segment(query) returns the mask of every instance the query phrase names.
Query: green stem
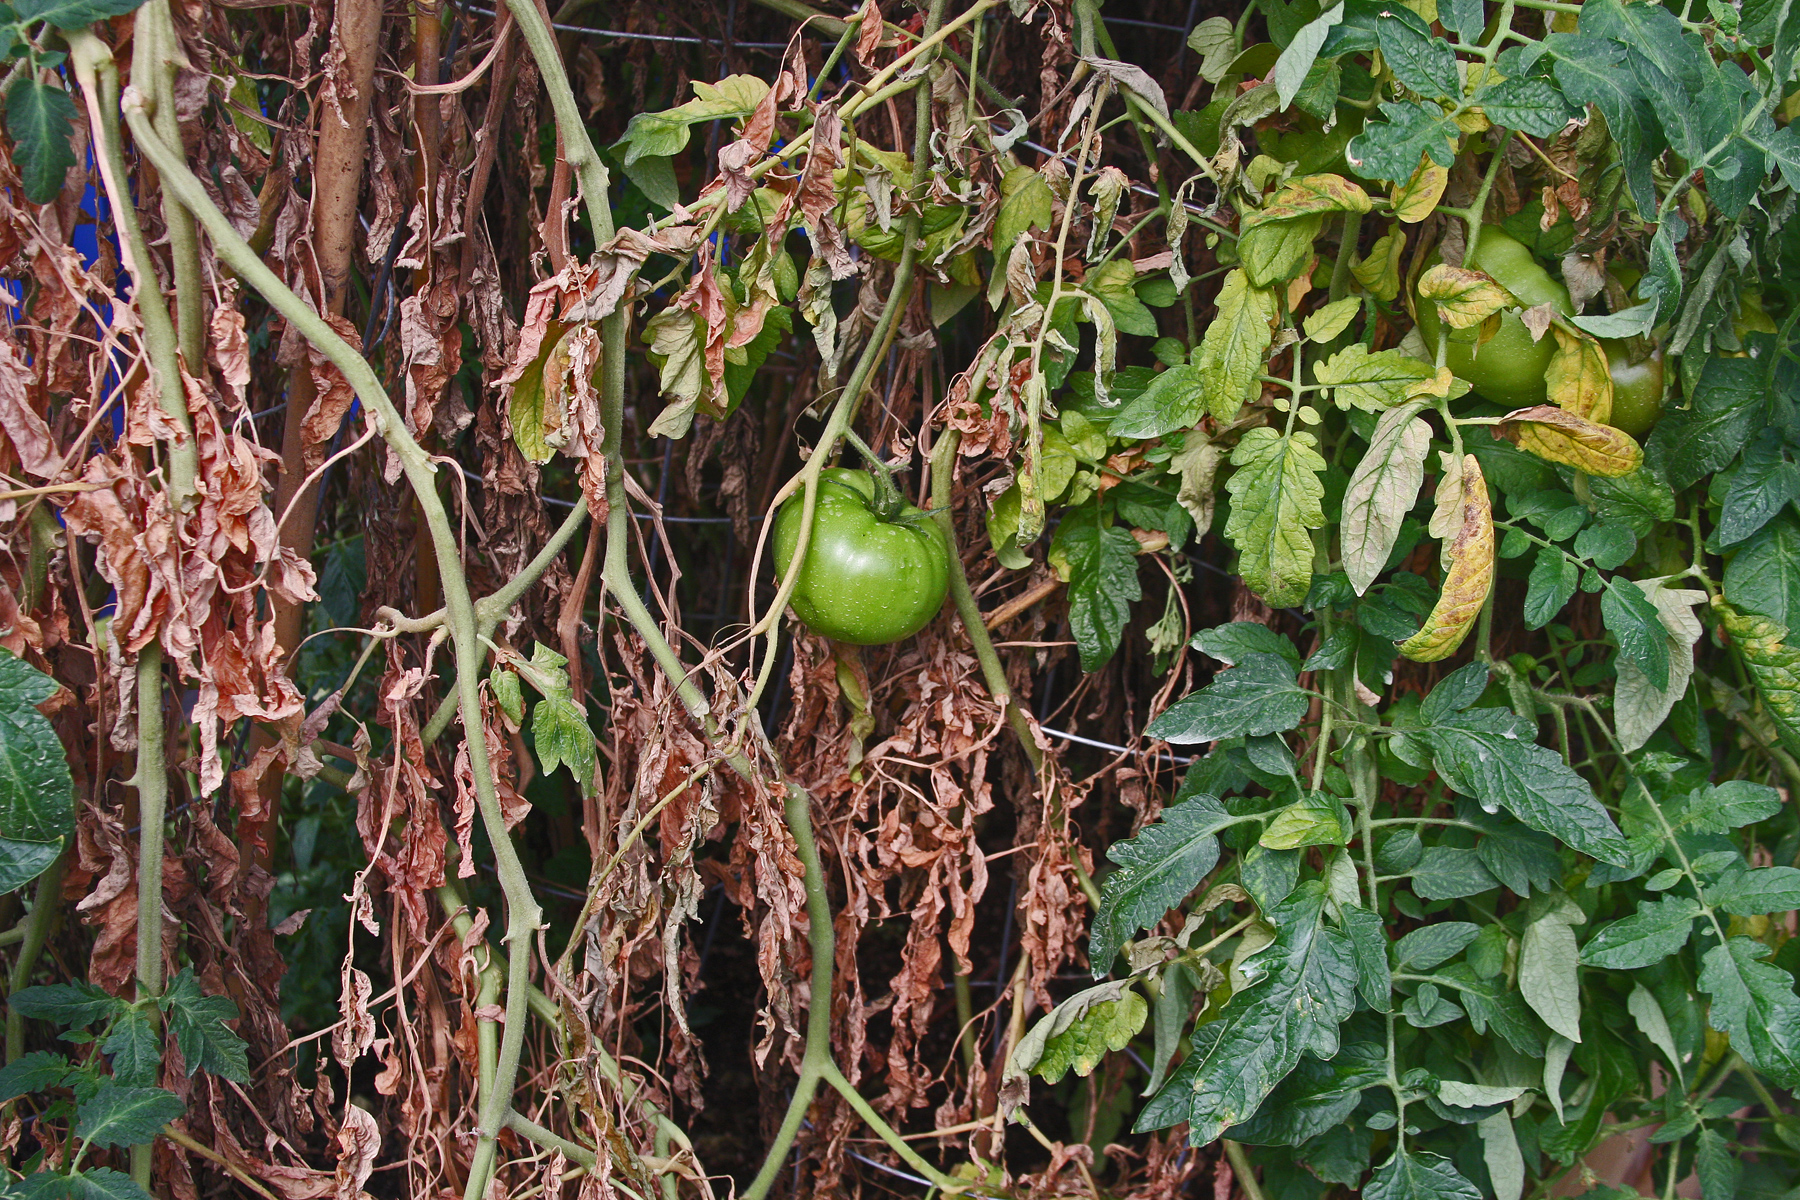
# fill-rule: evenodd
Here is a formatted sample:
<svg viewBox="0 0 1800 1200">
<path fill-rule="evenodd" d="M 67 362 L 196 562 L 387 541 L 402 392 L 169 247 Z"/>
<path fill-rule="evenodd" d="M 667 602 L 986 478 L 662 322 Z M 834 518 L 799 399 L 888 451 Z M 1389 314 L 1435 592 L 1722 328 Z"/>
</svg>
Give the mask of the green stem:
<svg viewBox="0 0 1800 1200">
<path fill-rule="evenodd" d="M 164 217 L 168 233 L 175 288 L 177 345 L 190 373 L 198 373 L 203 367 L 205 342 L 203 276 L 194 216 L 166 190 L 162 196 Z M 182 145 L 174 94 L 174 82 L 183 56 L 168 0 L 152 0 L 140 11 L 134 33 L 133 76 L 151 80 L 155 97 L 154 119 L 159 132 L 171 146 Z"/>
<path fill-rule="evenodd" d="M 40 954 L 62 910 L 59 896 L 71 849 L 67 848 L 39 878 L 31 912 L 22 929 L 7 932 L 21 934 L 22 943 L 8 981 L 8 994 L 16 993 L 28 985 Z M 24 1052 L 23 1018 L 9 1008 L 6 1023 L 6 1062 L 10 1064 Z"/>
<path fill-rule="evenodd" d="M 136 668 L 136 701 L 138 708 L 136 766 L 129 784 L 138 792 L 139 850 L 136 928 L 136 974 L 139 997 L 159 997 L 163 986 L 162 930 L 163 918 L 162 882 L 168 779 L 164 758 L 164 726 L 162 708 L 162 647 L 154 640 L 140 651 Z M 131 1148 L 131 1174 L 140 1187 L 149 1189 L 151 1168 L 151 1145 Z M 160 1012 L 153 1004 L 143 1010 L 153 1029 L 160 1027 Z"/>
<path fill-rule="evenodd" d="M 1254 1170 L 1241 1144 L 1227 1139 L 1222 1144 L 1236 1181 L 1248 1200 L 1266 1200 L 1255 1176 Z"/>
<path fill-rule="evenodd" d="M 508 1126 L 516 1132 L 539 1145 L 562 1153 L 564 1157 L 590 1170 L 597 1166 L 597 1156 L 593 1150 L 563 1137 L 529 1119 L 517 1111 L 513 1111 L 508 1118 Z"/>
<path fill-rule="evenodd" d="M 117 66 L 109 48 L 90 32 L 84 30 L 65 33 L 70 47 L 70 61 L 81 84 L 100 151 L 96 161 L 120 239 L 121 259 L 135 286 L 134 300 L 143 326 L 143 339 L 160 408 L 184 435 L 165 444 L 168 461 L 167 489 L 172 506 L 177 512 L 192 508 L 197 492 L 198 459 L 180 371 L 177 338 L 129 187 L 118 121 L 120 93 Z"/>
</svg>

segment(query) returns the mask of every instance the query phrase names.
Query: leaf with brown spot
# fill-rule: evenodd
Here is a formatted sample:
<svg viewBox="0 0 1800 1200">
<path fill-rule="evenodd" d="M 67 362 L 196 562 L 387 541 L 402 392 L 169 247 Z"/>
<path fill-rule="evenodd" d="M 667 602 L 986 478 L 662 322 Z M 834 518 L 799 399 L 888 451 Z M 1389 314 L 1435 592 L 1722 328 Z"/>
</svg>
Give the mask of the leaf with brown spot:
<svg viewBox="0 0 1800 1200">
<path fill-rule="evenodd" d="M 1395 218 L 1404 223 L 1417 223 L 1423 221 L 1433 213 L 1447 186 L 1449 170 L 1432 162 L 1428 156 L 1422 156 L 1419 167 L 1404 184 L 1396 183 L 1392 192 L 1392 201 Z"/>
<path fill-rule="evenodd" d="M 1546 460 L 1570 466 L 1590 474 L 1608 477 L 1621 477 L 1634 472 L 1643 461 L 1643 450 L 1629 435 L 1609 426 L 1597 424 L 1558 407 L 1544 405 L 1517 410 L 1507 414 L 1495 429 L 1495 434 Z"/>
<path fill-rule="evenodd" d="M 1443 321 L 1452 328 L 1461 329 L 1478 325 L 1503 309 L 1514 305 L 1516 301 L 1504 287 L 1483 272 L 1438 263 L 1429 268 L 1419 279 L 1417 290 L 1420 302 L 1435 302 Z"/>
<path fill-rule="evenodd" d="M 1550 401 L 1568 412 L 1598 424 L 1606 424 L 1610 419 L 1613 400 L 1613 384 L 1606 354 L 1596 339 L 1586 334 L 1574 334 L 1559 326 L 1553 330 L 1558 346 L 1546 370 L 1545 377 Z"/>
<path fill-rule="evenodd" d="M 1430 662 L 1445 659 L 1458 649 L 1477 620 L 1491 588 L 1495 571 L 1495 539 L 1489 495 L 1479 464 L 1473 455 L 1464 455 L 1460 475 L 1462 510 L 1462 525 L 1448 551 L 1450 563 L 1444 577 L 1440 595 L 1420 631 L 1399 646 L 1401 653 L 1415 661 Z"/>
</svg>

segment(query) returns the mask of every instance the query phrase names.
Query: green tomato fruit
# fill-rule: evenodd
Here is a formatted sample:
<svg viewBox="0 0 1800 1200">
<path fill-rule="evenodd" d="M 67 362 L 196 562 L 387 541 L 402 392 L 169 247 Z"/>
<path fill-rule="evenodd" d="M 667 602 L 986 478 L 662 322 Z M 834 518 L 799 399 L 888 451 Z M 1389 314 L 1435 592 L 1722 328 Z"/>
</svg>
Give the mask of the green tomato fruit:
<svg viewBox="0 0 1800 1200">
<path fill-rule="evenodd" d="M 811 630 L 838 641 L 861 645 L 883 645 L 912 636 L 930 622 L 942 606 L 948 589 L 948 542 L 935 520 L 917 507 L 905 506 L 889 520 L 877 512 L 875 482 L 866 471 L 829 467 L 821 473 L 811 537 L 790 605 Z M 800 539 L 804 502 L 803 490 L 784 503 L 775 521 L 774 546 L 778 576 L 784 576 Z"/>
<path fill-rule="evenodd" d="M 1656 423 L 1662 412 L 1665 379 L 1664 356 L 1659 347 L 1634 360 L 1632 339 L 1603 339 L 1601 343 L 1607 355 L 1613 386 L 1613 400 L 1610 425 L 1640 440 Z"/>
<path fill-rule="evenodd" d="M 1508 310 L 1501 315 L 1497 333 L 1485 342 L 1478 342 L 1478 327 L 1448 332 L 1446 363 L 1454 375 L 1467 381 L 1476 392 L 1497 403 L 1517 408 L 1544 403 L 1547 394 L 1544 373 L 1557 348 L 1553 336 L 1534 341 L 1516 311 Z M 1516 297 L 1524 308 L 1548 303 L 1565 316 L 1575 315 L 1567 289 L 1551 277 L 1522 244 L 1497 228 L 1483 227 L 1477 250 L 1465 264 L 1492 277 Z M 1435 354 L 1441 323 L 1434 303 L 1414 298 L 1419 330 L 1428 352 Z M 1427 266 L 1438 261 L 1434 255 Z"/>
</svg>

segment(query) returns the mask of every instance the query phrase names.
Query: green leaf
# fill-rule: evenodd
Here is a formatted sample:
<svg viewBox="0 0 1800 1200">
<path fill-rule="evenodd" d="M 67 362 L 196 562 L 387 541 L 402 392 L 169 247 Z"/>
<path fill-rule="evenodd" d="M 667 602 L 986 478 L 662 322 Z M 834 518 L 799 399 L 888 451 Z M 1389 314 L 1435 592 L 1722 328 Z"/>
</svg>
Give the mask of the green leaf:
<svg viewBox="0 0 1800 1200">
<path fill-rule="evenodd" d="M 1305 1057 L 1259 1107 L 1254 1117 L 1225 1131 L 1230 1139 L 1251 1144 L 1296 1146 L 1342 1125 L 1356 1107 L 1364 1090 L 1381 1082 L 1386 1076 L 1385 1047 L 1373 1042 L 1353 1042 L 1327 1062 Z M 1309 1157 L 1309 1165 L 1319 1165 Z"/>
<path fill-rule="evenodd" d="M 7 92 L 7 125 L 14 144 L 13 156 L 20 173 L 26 198 L 36 204 L 50 203 L 61 192 L 68 170 L 76 161 L 70 144 L 76 108 L 67 91 L 38 79 L 35 72 L 26 71 Z"/>
<path fill-rule="evenodd" d="M 1650 173 L 1650 162 L 1664 145 L 1656 118 L 1633 72 L 1625 64 L 1625 46 L 1612 40 L 1576 34 L 1553 33 L 1542 43 L 1554 61 L 1553 74 L 1565 97 L 1576 105 L 1596 104 L 1619 148 L 1633 201 L 1644 211 L 1655 211 L 1658 199 Z"/>
<path fill-rule="evenodd" d="M 1580 569 L 1556 546 L 1539 547 L 1529 578 L 1523 613 L 1527 629 L 1538 629 L 1552 621 L 1573 596 L 1580 581 Z"/>
<path fill-rule="evenodd" d="M 1138 543 L 1127 530 L 1114 526 L 1102 527 L 1086 515 L 1071 514 L 1057 530 L 1053 547 L 1069 567 L 1069 617 L 1083 671 L 1092 672 L 1105 665 L 1117 651 L 1124 628 L 1130 620 L 1130 605 L 1142 596 L 1137 570 Z"/>
<path fill-rule="evenodd" d="M 1346 160 L 1355 171 L 1366 178 L 1399 181 L 1408 180 L 1418 167 L 1422 156 L 1427 156 L 1439 166 L 1448 167 L 1453 164 L 1460 132 L 1453 118 L 1438 104 L 1418 100 L 1381 103 L 1379 107 L 1383 120 L 1369 121 L 1346 147 Z"/>
<path fill-rule="evenodd" d="M 1301 669 L 1301 658 L 1291 639 L 1258 622 L 1238 621 L 1199 632 L 1192 637 L 1191 646 L 1230 667 L 1242 662 L 1245 656 L 1253 653 L 1274 654 L 1289 662 L 1297 671 Z"/>
<path fill-rule="evenodd" d="M 1735 829 L 1774 817 L 1782 811 L 1783 805 L 1780 793 L 1770 786 L 1745 780 L 1733 780 L 1693 791 L 1675 819 L 1676 827 L 1690 827 L 1704 832 L 1728 834 Z"/>
<path fill-rule="evenodd" d="M 1344 929 L 1350 939 L 1359 974 L 1358 990 L 1367 1004 L 1377 1012 L 1390 1012 L 1392 984 L 1385 925 L 1379 914 L 1356 905 L 1345 905 L 1342 910 Z"/>
<path fill-rule="evenodd" d="M 1679 491 L 1731 462 L 1761 425 L 1767 408 L 1766 369 L 1757 359 L 1717 356 L 1707 357 L 1686 410 L 1670 405 L 1650 438 L 1649 445 L 1662 451 L 1664 465 L 1670 484 Z"/>
<path fill-rule="evenodd" d="M 1083 283 L 1083 289 L 1100 300 L 1114 320 L 1117 331 L 1138 336 L 1155 337 L 1160 332 L 1155 317 L 1139 297 L 1135 289 L 1136 272 L 1129 258 L 1115 258 L 1089 272 Z"/>
<path fill-rule="evenodd" d="M 1800 1086 L 1800 995 L 1795 994 L 1793 977 L 1777 967 L 1758 961 L 1770 952 L 1768 947 L 1747 937 L 1733 937 L 1727 945 L 1715 946 L 1705 953 L 1698 982 L 1701 990 L 1711 995 L 1710 1025 L 1731 1036 L 1731 1048 L 1785 1089 Z"/>
<path fill-rule="evenodd" d="M 1492 124 L 1522 131 L 1538 137 L 1551 137 L 1559 133 L 1579 111 L 1571 106 L 1550 80 L 1540 77 L 1511 77 L 1482 90 L 1475 98 Z"/>
<path fill-rule="evenodd" d="M 1108 973 L 1123 943 L 1158 922 L 1211 872 L 1220 856 L 1216 833 L 1236 822 L 1214 797 L 1202 795 L 1165 808 L 1159 821 L 1147 826 L 1132 838 L 1112 845 L 1106 855 L 1119 867 L 1102 881 L 1102 899 L 1090 932 L 1089 964 L 1097 977 Z"/>
<path fill-rule="evenodd" d="M 1465 711 L 1477 702 L 1488 686 L 1492 674 L 1485 663 L 1474 661 L 1452 672 L 1436 684 L 1420 705 L 1418 711 L 1421 721 L 1429 724 L 1455 713 Z"/>
<path fill-rule="evenodd" d="M 74 832 L 74 787 L 62 744 L 51 724 L 35 707 L 58 690 L 56 682 L 6 651 L 0 649 L 0 892 L 20 887 L 48 867 Z"/>
<path fill-rule="evenodd" d="M 712 84 L 694 81 L 696 98 L 672 109 L 634 115 L 628 124 L 624 135 L 613 147 L 614 151 L 623 150 L 622 164 L 628 168 L 644 157 L 663 157 L 677 154 L 687 147 L 692 125 L 718 120 L 736 120 L 752 113 L 769 89 L 769 85 L 753 75 L 733 75 Z"/>
<path fill-rule="evenodd" d="M 1607 581 L 1601 604 L 1603 618 L 1607 629 L 1619 643 L 1621 659 L 1638 667 L 1653 688 L 1668 689 L 1670 682 L 1670 657 L 1669 640 L 1662 623 L 1660 612 L 1639 586 L 1615 575 Z"/>
<path fill-rule="evenodd" d="M 77 981 L 69 984 L 41 985 L 24 989 L 11 995 L 6 1002 L 11 1010 L 24 1017 L 49 1020 L 65 1028 L 80 1028 L 124 1012 L 130 1007 L 127 1003 L 84 981 Z"/>
<path fill-rule="evenodd" d="M 495 703 L 515 727 L 522 722 L 524 713 L 521 685 L 518 675 L 496 663 L 489 676 L 489 692 Z"/>
<path fill-rule="evenodd" d="M 1237 469 L 1226 484 L 1233 506 L 1224 532 L 1240 552 L 1239 572 L 1248 586 L 1274 608 L 1300 604 L 1311 587 L 1314 548 L 1310 531 L 1325 525 L 1323 473 L 1328 465 L 1314 448 L 1316 440 L 1302 431 L 1285 436 L 1268 427 L 1247 430 L 1232 455 L 1231 462 Z"/>
<path fill-rule="evenodd" d="M 1271 323 L 1276 315 L 1276 299 L 1271 290 L 1251 287 L 1243 269 L 1234 269 L 1226 275 L 1217 299 L 1218 312 L 1203 336 L 1198 362 L 1207 411 L 1222 423 L 1235 420 L 1264 365 L 1272 339 Z"/>
<path fill-rule="evenodd" d="M 1362 1193 L 1363 1200 L 1481 1200 L 1481 1192 L 1457 1171 L 1450 1160 L 1428 1153 L 1417 1153 L 1403 1150 L 1397 1153 L 1373 1175 Z"/>
<path fill-rule="evenodd" d="M 90 1168 L 60 1178 L 60 1188 L 34 1194 L 34 1198 L 39 1195 L 53 1196 L 58 1200 L 151 1200 L 150 1195 L 129 1176 L 112 1168 Z"/>
<path fill-rule="evenodd" d="M 1714 611 L 1740 652 L 1767 707 L 1787 741 L 1800 737 L 1800 651 L 1787 644 L 1788 631 L 1755 614 L 1739 613 L 1721 599 L 1715 598 Z"/>
<path fill-rule="evenodd" d="M 1322 386 L 1331 389 L 1334 402 L 1341 408 L 1354 408 L 1377 414 L 1404 402 L 1409 391 L 1420 382 L 1434 377 L 1434 367 L 1398 350 L 1384 350 L 1372 353 L 1360 344 L 1354 344 L 1336 353 L 1315 368 L 1315 381 Z"/>
<path fill-rule="evenodd" d="M 1375 30 L 1384 62 L 1402 85 L 1428 99 L 1447 99 L 1461 96 L 1457 58 L 1447 41 L 1419 32 L 1411 23 L 1396 18 L 1390 9 L 1379 14 L 1375 22 Z"/>
<path fill-rule="evenodd" d="M 1739 548 L 1726 567 L 1723 580 L 1724 594 L 1739 609 L 1766 617 L 1778 625 L 1790 629 L 1800 626 L 1800 521 L 1791 513 L 1782 513 L 1773 519 Z"/>
<path fill-rule="evenodd" d="M 1486 1117 L 1477 1124 L 1477 1132 L 1483 1143 L 1483 1157 L 1497 1200 L 1521 1200 L 1526 1179 L 1526 1167 L 1509 1112 L 1501 1111 Z"/>
<path fill-rule="evenodd" d="M 1192 1055 L 1142 1112 L 1135 1127 L 1139 1133 L 1188 1120 L 1190 1145 L 1203 1145 L 1216 1139 L 1225 1129 L 1253 1115 L 1277 1084 L 1293 1070 L 1303 1052 L 1328 1060 L 1338 1053 L 1338 1027 L 1353 1011 L 1358 974 L 1348 937 L 1324 924 L 1326 891 L 1320 880 L 1302 882 L 1265 916 L 1276 931 L 1275 940 L 1240 965 L 1253 980 L 1227 1002 L 1218 1019 L 1195 1030 Z"/>
<path fill-rule="evenodd" d="M 1352 474 L 1344 494 L 1339 532 L 1342 565 L 1357 595 L 1362 595 L 1385 567 L 1397 541 L 1403 521 L 1416 502 L 1424 477 L 1424 468 L 1431 437 L 1430 427 L 1418 416 L 1425 406 L 1420 402 L 1383 411 L 1370 438 L 1369 446 Z"/>
<path fill-rule="evenodd" d="M 1740 1193 L 1739 1184 L 1742 1168 L 1724 1136 L 1713 1128 L 1701 1131 L 1697 1144 L 1695 1170 L 1701 1185 L 1703 1200 L 1736 1200 Z"/>
<path fill-rule="evenodd" d="M 191 968 L 184 968 L 170 982 L 159 1002 L 168 1016 L 170 1027 L 176 1036 L 190 1075 L 200 1069 L 239 1083 L 248 1084 L 247 1045 L 226 1023 L 240 1017 L 236 1004 L 226 996 L 204 996 Z"/>
<path fill-rule="evenodd" d="M 1581 959 L 1587 965 L 1604 969 L 1635 970 L 1653 965 L 1680 951 L 1689 941 L 1693 920 L 1702 910 L 1697 901 L 1685 896 L 1665 895 L 1655 900 L 1642 900 L 1637 903 L 1637 914 L 1613 922 L 1597 930 L 1581 949 Z"/>
<path fill-rule="evenodd" d="M 1403 936 L 1395 945 L 1395 958 L 1398 970 L 1429 970 L 1460 954 L 1481 932 L 1481 927 L 1468 922 L 1450 921 L 1422 927 Z"/>
<path fill-rule="evenodd" d="M 1277 58 L 1270 76 L 1276 87 L 1281 109 L 1285 110 L 1291 105 L 1312 71 L 1319 52 L 1333 28 L 1343 17 L 1344 5 L 1339 3 L 1302 27 Z"/>
<path fill-rule="evenodd" d="M 144 0 L 17 0 L 12 6 L 14 14 L 21 23 L 43 20 L 61 30 L 70 31 L 80 30 L 100 20 L 129 13 L 141 6 Z"/>
<path fill-rule="evenodd" d="M 1580 1018 L 1581 1006 L 1578 972 L 1579 956 L 1573 931 L 1562 913 L 1552 910 L 1531 921 L 1526 927 L 1521 941 L 1519 989 L 1526 1002 L 1552 1030 L 1577 1043 L 1581 1040 Z"/>
<path fill-rule="evenodd" d="M 1005 1072 L 1009 1078 L 1020 1079 L 1025 1075 L 1039 1069 L 1054 1042 L 1094 1010 L 1115 1004 L 1127 997 L 1135 995 L 1132 978 L 1106 982 L 1083 990 L 1058 1004 L 1023 1035 L 1007 1061 Z M 1056 1074 L 1058 1080 L 1074 1059 L 1073 1051 L 1079 1049 L 1078 1039 L 1063 1042 L 1058 1053 L 1062 1060 Z M 1100 1022 L 1110 1027 L 1118 1009 L 1109 1009 Z M 1137 1020 L 1137 1028 L 1141 1028 L 1143 1021 L 1141 1013 Z M 1126 1041 L 1136 1033 L 1125 1034 Z"/>
<path fill-rule="evenodd" d="M 1262 653 L 1250 653 L 1236 666 L 1218 674 L 1210 684 L 1175 703 L 1148 726 L 1148 735 L 1178 745 L 1205 743 L 1233 736 L 1278 733 L 1295 728 L 1305 715 L 1311 697 L 1297 685 L 1294 665 L 1279 656 Z"/>
<path fill-rule="evenodd" d="M 110 1057 L 114 1080 L 122 1086 L 152 1088 L 156 1086 L 161 1064 L 161 1041 L 143 1010 L 133 1009 L 123 1014 L 116 1022 L 100 1049 Z"/>
<path fill-rule="evenodd" d="M 1553 836 L 1593 858 L 1621 864 L 1629 861 L 1629 851 L 1612 817 L 1598 801 L 1587 781 L 1570 769 L 1556 753 L 1534 743 L 1536 725 L 1502 709 L 1474 709 L 1449 716 L 1416 732 L 1432 747 L 1436 770 L 1454 790 L 1489 806 L 1504 807 L 1526 825 Z"/>
<path fill-rule="evenodd" d="M 121 1086 L 109 1077 L 101 1080 L 93 1096 L 78 1106 L 75 1135 L 102 1147 L 143 1145 L 154 1141 L 163 1127 L 183 1114 L 186 1106 L 171 1092 L 159 1088 Z"/>
<path fill-rule="evenodd" d="M 23 1055 L 0 1070 L 0 1102 L 9 1101 L 26 1094 L 44 1091 L 60 1085 L 69 1069 L 69 1062 L 65 1056 L 46 1051 L 34 1051 Z"/>
<path fill-rule="evenodd" d="M 1753 916 L 1800 909 L 1800 869 L 1777 866 L 1773 867 L 1732 870 L 1705 891 L 1707 902 L 1734 916 Z"/>
<path fill-rule="evenodd" d="M 587 725 L 584 711 L 572 701 L 561 696 L 545 697 L 533 708 L 531 732 L 543 774 L 554 772 L 559 765 L 566 765 L 581 788 L 586 792 L 592 785 L 595 756 L 594 735 Z"/>
<path fill-rule="evenodd" d="M 1718 544 L 1728 547 L 1744 540 L 1760 530 L 1792 501 L 1800 498 L 1800 467 L 1787 458 L 1785 441 L 1779 431 L 1769 428 L 1743 452 L 1741 464 L 1732 477 L 1724 499 L 1717 529 Z"/>
<path fill-rule="evenodd" d="M 1429 847 L 1408 873 L 1410 887 L 1419 898 L 1431 901 L 1460 898 L 1478 894 L 1499 887 L 1500 883 L 1488 870 L 1475 850 L 1438 845 Z"/>
<path fill-rule="evenodd" d="M 1628 659 L 1620 659 L 1614 697 L 1615 727 L 1622 749 L 1633 752 L 1648 742 L 1689 686 L 1694 666 L 1693 649 L 1704 630 L 1692 607 L 1708 599 L 1702 590 L 1668 588 L 1669 579 L 1654 579 L 1635 583 L 1657 612 L 1668 655 L 1669 673 L 1666 685 L 1658 689 L 1636 663 Z"/>
<path fill-rule="evenodd" d="M 1125 405 L 1106 426 L 1111 437 L 1147 439 L 1195 426 L 1208 410 L 1201 369 L 1193 366 L 1174 366 L 1156 375 L 1140 395 Z"/>
<path fill-rule="evenodd" d="M 1077 1076 L 1089 1076 L 1106 1053 L 1124 1049 L 1143 1027 L 1148 1017 L 1148 1003 L 1136 990 L 1127 990 L 1121 997 L 1096 1003 L 1066 1028 L 1048 1040 L 1041 1058 L 1033 1069 L 1046 1083 L 1056 1084 L 1071 1067 Z"/>
<path fill-rule="evenodd" d="M 1347 811 L 1341 801 L 1323 792 L 1305 791 L 1297 801 L 1278 812 L 1265 827 L 1259 839 L 1259 845 L 1272 850 L 1289 850 L 1318 845 L 1345 845 L 1350 835 L 1351 826 Z"/>
</svg>

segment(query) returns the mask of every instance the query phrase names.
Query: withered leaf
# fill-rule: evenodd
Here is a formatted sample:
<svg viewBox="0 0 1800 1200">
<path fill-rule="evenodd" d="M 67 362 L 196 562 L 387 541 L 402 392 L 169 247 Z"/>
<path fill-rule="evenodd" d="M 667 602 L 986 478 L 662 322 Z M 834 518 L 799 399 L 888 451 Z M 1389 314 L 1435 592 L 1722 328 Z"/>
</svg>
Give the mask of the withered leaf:
<svg viewBox="0 0 1800 1200">
<path fill-rule="evenodd" d="M 1495 537 L 1487 486 L 1476 457 L 1465 454 L 1460 474 L 1462 497 L 1462 524 L 1448 553 L 1450 564 L 1444 577 L 1440 596 L 1419 632 L 1400 645 L 1401 653 L 1416 661 L 1426 662 L 1444 660 L 1459 648 L 1476 621 L 1492 587 L 1495 570 Z"/>
</svg>

